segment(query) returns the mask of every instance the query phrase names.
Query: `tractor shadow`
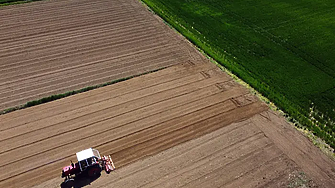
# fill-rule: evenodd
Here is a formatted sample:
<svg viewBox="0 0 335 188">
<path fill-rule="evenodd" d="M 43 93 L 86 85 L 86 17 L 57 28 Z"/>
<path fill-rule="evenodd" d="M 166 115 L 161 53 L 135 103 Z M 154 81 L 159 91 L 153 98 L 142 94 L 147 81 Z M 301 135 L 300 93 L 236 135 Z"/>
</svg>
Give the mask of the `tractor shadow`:
<svg viewBox="0 0 335 188">
<path fill-rule="evenodd" d="M 100 173 L 99 175 L 95 177 L 79 176 L 75 177 L 74 179 L 74 183 L 72 187 L 75 188 L 81 188 L 86 186 L 91 185 L 91 183 L 98 179 L 101 175 Z M 60 187 L 62 187 L 61 185 Z"/>
</svg>

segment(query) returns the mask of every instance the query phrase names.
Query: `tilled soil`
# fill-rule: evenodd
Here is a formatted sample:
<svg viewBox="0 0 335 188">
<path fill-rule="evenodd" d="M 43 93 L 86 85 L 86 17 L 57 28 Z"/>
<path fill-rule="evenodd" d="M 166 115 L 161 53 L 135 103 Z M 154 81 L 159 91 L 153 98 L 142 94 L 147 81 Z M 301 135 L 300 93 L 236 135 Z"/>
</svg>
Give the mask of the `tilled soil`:
<svg viewBox="0 0 335 188">
<path fill-rule="evenodd" d="M 37 2 L 0 8 L 0 76 L 0 110 L 24 104 L 29 101 L 86 87 L 91 86 L 173 65 L 200 57 L 195 50 L 169 28 L 156 18 L 138 2 L 134 1 L 108 0 L 93 1 L 89 0 L 53 0 L 51 1 Z"/>
<path fill-rule="evenodd" d="M 18 104 L 31 99 L 52 93 L 102 82 L 118 76 L 132 75 L 164 66 L 168 68 L 115 84 L 40 105 L 5 114 L 0 116 L 0 187 L 59 187 L 63 180 L 60 176 L 62 167 L 68 165 L 71 160 L 76 161 L 75 152 L 92 147 L 97 149 L 104 155 L 111 155 L 118 170 L 108 175 L 104 174 L 96 180 L 81 179 L 76 182 L 78 187 L 262 187 L 335 187 L 335 163 L 328 158 L 307 139 L 286 122 L 284 118 L 268 109 L 268 107 L 217 67 L 201 57 L 199 53 L 152 15 L 138 1 L 104 0 L 97 1 L 77 0 L 55 0 L 5 7 L 0 10 L 2 30 L 0 49 L 1 69 L 0 95 L 2 108 Z"/>
<path fill-rule="evenodd" d="M 326 157 L 303 136 L 286 123 L 284 119 L 270 111 L 268 107 L 212 64 L 206 62 L 195 64 L 189 62 L 122 82 L 41 105 L 17 111 L 0 116 L 0 170 L 5 173 L 0 173 L 0 187 L 29 187 L 33 186 L 56 187 L 63 181 L 60 177 L 62 167 L 69 164 L 70 160 L 76 161 L 75 152 L 91 147 L 96 148 L 103 154 L 111 155 L 117 168 L 116 172 L 102 177 L 90 183 L 94 187 L 104 186 L 117 187 L 176 187 L 180 186 L 193 187 L 259 187 L 286 186 L 295 179 L 290 180 L 292 174 L 306 173 L 306 184 L 318 185 L 331 188 L 334 184 L 334 162 Z"/>
</svg>

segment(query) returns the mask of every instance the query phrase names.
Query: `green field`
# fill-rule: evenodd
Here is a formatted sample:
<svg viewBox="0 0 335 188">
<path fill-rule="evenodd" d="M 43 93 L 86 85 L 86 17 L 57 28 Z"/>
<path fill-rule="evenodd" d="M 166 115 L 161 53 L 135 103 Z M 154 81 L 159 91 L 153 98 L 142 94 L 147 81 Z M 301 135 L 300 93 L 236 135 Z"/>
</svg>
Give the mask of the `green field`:
<svg viewBox="0 0 335 188">
<path fill-rule="evenodd" d="M 333 0 L 322 0 L 318 1 L 312 0 L 261 0 L 255 1 L 245 0 L 143 0 L 148 6 L 195 44 L 220 63 L 249 84 L 273 102 L 280 108 L 328 143 L 335 149 L 335 127 L 334 123 L 335 117 L 335 16 L 335 4 Z"/>
</svg>

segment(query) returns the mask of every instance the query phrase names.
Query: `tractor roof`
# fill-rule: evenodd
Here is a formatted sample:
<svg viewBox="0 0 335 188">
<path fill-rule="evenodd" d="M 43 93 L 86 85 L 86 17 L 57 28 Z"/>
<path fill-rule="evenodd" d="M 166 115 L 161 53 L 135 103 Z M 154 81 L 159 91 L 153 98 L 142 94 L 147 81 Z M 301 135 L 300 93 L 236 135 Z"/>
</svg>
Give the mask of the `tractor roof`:
<svg viewBox="0 0 335 188">
<path fill-rule="evenodd" d="M 100 155 L 98 151 L 98 150 L 90 148 L 88 149 L 86 149 L 76 153 L 77 158 L 78 162 L 92 157 L 98 157 L 96 158 L 100 159 Z"/>
</svg>

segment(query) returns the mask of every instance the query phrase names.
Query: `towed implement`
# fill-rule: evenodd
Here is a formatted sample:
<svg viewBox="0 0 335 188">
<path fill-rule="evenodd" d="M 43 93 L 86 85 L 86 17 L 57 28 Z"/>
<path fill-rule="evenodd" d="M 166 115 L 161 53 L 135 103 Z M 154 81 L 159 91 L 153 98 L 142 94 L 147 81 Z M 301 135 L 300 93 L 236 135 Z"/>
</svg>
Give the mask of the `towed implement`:
<svg viewBox="0 0 335 188">
<path fill-rule="evenodd" d="M 64 182 L 61 185 L 62 188 L 69 188 L 73 186 L 74 186 L 75 182 L 74 178 L 80 176 L 86 176 L 90 178 L 94 178 L 100 176 L 102 170 L 104 170 L 108 175 L 111 171 L 115 170 L 115 167 L 113 162 L 110 156 L 105 156 L 101 157 L 97 149 L 88 148 L 90 149 L 83 150 L 77 153 L 76 154 L 78 162 L 74 164 L 71 160 L 71 165 L 62 168 L 62 178 L 65 178 Z"/>
</svg>

